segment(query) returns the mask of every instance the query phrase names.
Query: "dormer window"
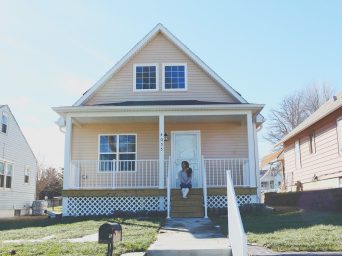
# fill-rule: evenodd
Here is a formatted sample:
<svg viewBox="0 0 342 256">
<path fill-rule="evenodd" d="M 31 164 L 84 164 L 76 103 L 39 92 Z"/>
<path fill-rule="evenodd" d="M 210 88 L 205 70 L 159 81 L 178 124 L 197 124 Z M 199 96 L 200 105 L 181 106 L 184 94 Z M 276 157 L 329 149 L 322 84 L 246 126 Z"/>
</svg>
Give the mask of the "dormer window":
<svg viewBox="0 0 342 256">
<path fill-rule="evenodd" d="M 181 90 L 179 91 L 187 90 L 187 67 L 186 63 L 177 63 L 173 64 L 163 64 L 163 90 L 170 90 L 174 91 Z"/>
<path fill-rule="evenodd" d="M 133 90 L 136 91 L 154 91 L 158 90 L 158 68 L 157 64 L 136 64 L 135 63 L 133 72 L 134 74 L 134 85 Z"/>
</svg>

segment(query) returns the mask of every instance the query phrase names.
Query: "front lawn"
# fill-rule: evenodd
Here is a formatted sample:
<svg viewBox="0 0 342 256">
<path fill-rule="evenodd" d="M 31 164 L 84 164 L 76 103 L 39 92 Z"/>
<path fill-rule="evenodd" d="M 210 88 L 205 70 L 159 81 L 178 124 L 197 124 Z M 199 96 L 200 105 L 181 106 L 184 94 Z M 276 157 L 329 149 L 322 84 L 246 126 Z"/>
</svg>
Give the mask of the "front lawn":
<svg viewBox="0 0 342 256">
<path fill-rule="evenodd" d="M 122 253 L 136 251 L 145 251 L 156 238 L 157 233 L 164 218 L 137 219 L 105 218 L 66 218 L 61 220 L 51 219 L 43 218 L 20 218 L 8 220 L 0 220 L 0 256 L 9 255 L 8 252 L 12 250 L 16 250 L 17 255 L 61 255 L 65 256 L 88 255 L 104 255 L 108 246 L 94 242 L 74 243 L 66 241 L 64 239 L 78 238 L 98 232 L 99 226 L 107 221 L 119 222 L 122 226 L 123 230 L 123 241 L 115 244 L 115 255 L 121 255 Z M 4 240 L 18 240 L 39 239 L 53 235 L 53 238 L 46 241 L 36 242 L 35 243 L 22 241 L 18 243 L 4 243 Z"/>
<path fill-rule="evenodd" d="M 271 249 L 277 251 L 342 251 L 342 213 L 337 213 L 321 212 L 305 211 L 297 209 L 285 212 L 270 212 L 262 214 L 247 215 L 243 217 L 243 222 L 249 243 L 254 243 Z M 224 233 L 227 234 L 227 217 L 216 217 L 212 220 L 221 226 Z"/>
</svg>

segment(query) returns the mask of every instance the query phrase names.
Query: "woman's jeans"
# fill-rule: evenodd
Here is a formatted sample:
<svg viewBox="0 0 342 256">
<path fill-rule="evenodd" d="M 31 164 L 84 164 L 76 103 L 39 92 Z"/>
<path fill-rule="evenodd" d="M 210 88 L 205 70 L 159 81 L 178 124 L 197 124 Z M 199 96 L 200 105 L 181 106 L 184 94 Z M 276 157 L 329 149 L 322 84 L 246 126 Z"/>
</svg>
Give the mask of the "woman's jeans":
<svg viewBox="0 0 342 256">
<path fill-rule="evenodd" d="M 186 183 L 181 183 L 180 185 L 182 193 L 182 197 L 185 198 L 187 198 L 188 192 L 189 194 L 189 189 L 193 187 L 192 186 L 191 183 L 185 184 Z"/>
</svg>

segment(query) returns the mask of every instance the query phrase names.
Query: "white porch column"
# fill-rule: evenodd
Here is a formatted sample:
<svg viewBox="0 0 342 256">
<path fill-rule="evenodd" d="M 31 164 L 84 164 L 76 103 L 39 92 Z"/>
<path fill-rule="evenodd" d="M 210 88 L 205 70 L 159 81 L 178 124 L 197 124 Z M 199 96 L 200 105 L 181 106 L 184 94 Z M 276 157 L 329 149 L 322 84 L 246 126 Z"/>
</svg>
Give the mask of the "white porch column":
<svg viewBox="0 0 342 256">
<path fill-rule="evenodd" d="M 248 112 L 246 116 L 247 120 L 247 125 L 248 145 L 248 153 L 249 167 L 250 173 L 249 171 L 250 182 L 250 186 L 252 187 L 256 186 L 256 169 L 255 162 L 256 164 L 255 155 L 255 140 L 253 124 L 253 117 L 251 112 Z"/>
<path fill-rule="evenodd" d="M 70 171 L 71 151 L 71 142 L 72 126 L 72 122 L 71 117 L 67 117 L 66 120 L 66 125 L 65 140 L 64 159 L 64 166 L 63 185 L 63 189 L 67 189 L 70 188 Z"/>
<path fill-rule="evenodd" d="M 159 134 L 158 138 L 159 142 L 159 188 L 164 188 L 164 132 L 165 134 L 164 127 L 164 116 L 165 115 L 161 114 L 159 116 Z"/>
<path fill-rule="evenodd" d="M 254 139 L 255 145 L 255 161 L 256 177 L 257 195 L 257 203 L 260 203 L 261 201 L 261 192 L 260 188 L 261 188 L 260 178 L 259 161 L 259 154 L 258 143 L 257 130 L 256 123 L 253 123 L 254 135 L 255 141 Z"/>
</svg>

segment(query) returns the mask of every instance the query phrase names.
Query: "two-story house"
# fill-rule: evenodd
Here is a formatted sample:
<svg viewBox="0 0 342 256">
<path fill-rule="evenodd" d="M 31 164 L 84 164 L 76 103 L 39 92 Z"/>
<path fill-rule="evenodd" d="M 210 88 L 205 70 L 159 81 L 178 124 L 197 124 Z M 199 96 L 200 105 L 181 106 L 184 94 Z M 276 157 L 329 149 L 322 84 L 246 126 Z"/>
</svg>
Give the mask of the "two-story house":
<svg viewBox="0 0 342 256">
<path fill-rule="evenodd" d="M 10 109 L 7 105 L 0 105 L 0 217 L 11 217 L 15 215 L 25 215 L 30 213 L 30 209 L 36 193 L 37 165 L 37 161 L 31 149 Z"/>
<path fill-rule="evenodd" d="M 167 211 L 169 217 L 200 217 L 207 216 L 207 208 L 226 208 L 226 170 L 231 170 L 239 204 L 257 201 L 258 168 L 257 131 L 264 119 L 259 114 L 264 105 L 249 103 L 236 91 L 213 71 L 196 55 L 162 25 L 158 24 L 92 87 L 72 106 L 58 107 L 53 108 L 60 116 L 58 123 L 65 131 L 65 152 L 63 204 L 63 216 L 111 214 L 116 211 Z M 188 161 L 193 171 L 192 180 L 193 186 L 186 204 L 180 197 L 177 175 L 183 160 Z"/>
</svg>

